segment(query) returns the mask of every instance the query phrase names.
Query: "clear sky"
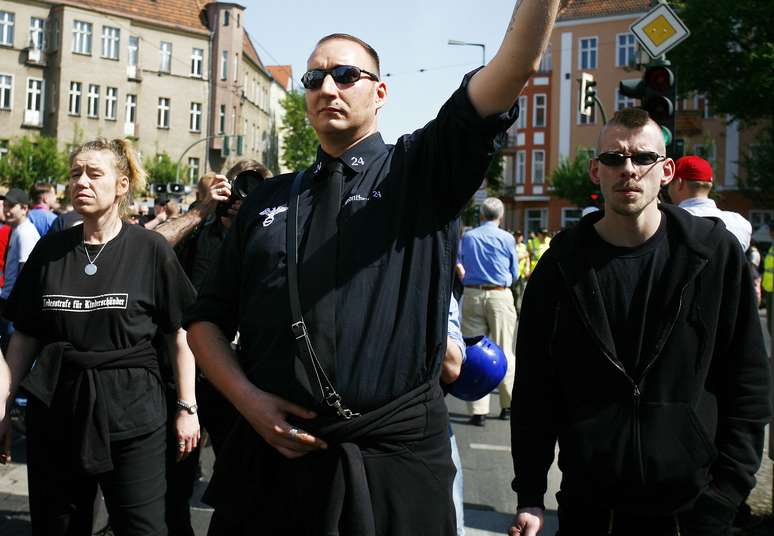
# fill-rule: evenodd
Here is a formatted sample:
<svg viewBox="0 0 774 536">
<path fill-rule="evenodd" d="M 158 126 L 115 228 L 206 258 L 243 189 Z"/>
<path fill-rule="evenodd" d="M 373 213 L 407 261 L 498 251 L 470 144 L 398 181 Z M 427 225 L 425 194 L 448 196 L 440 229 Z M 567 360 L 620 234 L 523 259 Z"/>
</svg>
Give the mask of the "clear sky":
<svg viewBox="0 0 774 536">
<path fill-rule="evenodd" d="M 306 69 L 306 61 L 317 40 L 324 35 L 336 32 L 350 33 L 363 39 L 374 47 L 380 55 L 382 73 L 388 86 L 388 102 L 380 112 L 379 125 L 386 142 L 393 143 L 401 135 L 419 128 L 434 117 L 442 104 L 458 86 L 464 74 L 480 65 L 482 57 L 481 47 L 447 45 L 449 39 L 486 44 L 487 62 L 495 54 L 507 27 L 515 4 L 514 0 L 398 0 L 371 2 L 364 0 L 251 0 L 242 2 L 246 7 L 246 27 L 264 64 L 292 64 L 295 83 L 300 87 L 300 78 Z"/>
</svg>

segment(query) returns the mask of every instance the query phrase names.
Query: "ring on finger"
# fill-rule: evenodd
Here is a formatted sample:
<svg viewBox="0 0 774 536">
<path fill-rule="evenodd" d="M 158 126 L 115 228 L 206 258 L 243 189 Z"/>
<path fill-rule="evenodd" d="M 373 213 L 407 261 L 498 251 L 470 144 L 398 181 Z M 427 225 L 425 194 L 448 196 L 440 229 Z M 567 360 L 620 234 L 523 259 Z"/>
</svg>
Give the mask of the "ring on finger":
<svg viewBox="0 0 774 536">
<path fill-rule="evenodd" d="M 177 444 L 178 448 L 182 450 L 185 446 L 185 441 L 181 441 L 183 440 L 177 442 Z"/>
<path fill-rule="evenodd" d="M 289 430 L 289 434 L 294 438 L 299 434 L 299 430 L 296 428 L 292 428 Z"/>
</svg>

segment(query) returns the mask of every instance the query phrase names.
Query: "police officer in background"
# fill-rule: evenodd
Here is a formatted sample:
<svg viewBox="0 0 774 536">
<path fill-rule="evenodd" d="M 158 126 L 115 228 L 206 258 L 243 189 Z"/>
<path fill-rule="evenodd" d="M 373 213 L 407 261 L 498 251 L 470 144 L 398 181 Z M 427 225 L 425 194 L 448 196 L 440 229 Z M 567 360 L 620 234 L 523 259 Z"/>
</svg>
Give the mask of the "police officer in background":
<svg viewBox="0 0 774 536">
<path fill-rule="evenodd" d="M 351 35 L 335 34 L 322 38 L 313 49 L 303 78 L 308 117 L 320 140 L 317 159 L 309 169 L 260 183 L 242 207 L 186 323 L 200 368 L 241 414 L 222 446 L 205 500 L 215 507 L 210 534 L 253 534 L 259 527 L 263 534 L 450 535 L 456 530 L 450 492 L 454 473 L 450 457 L 448 418 L 439 382 L 440 367 L 446 345 L 446 326 L 457 233 L 455 218 L 478 187 L 499 140 L 516 118 L 515 100 L 531 74 L 535 72 L 558 11 L 559 0 L 522 0 L 517 6 L 502 45 L 490 64 L 468 75 L 430 124 L 388 147 L 377 129 L 377 113 L 387 99 L 387 85 L 380 79 L 378 55 L 370 45 Z M 293 323 L 288 292 L 297 289 L 304 323 Z M 228 344 L 238 328 L 242 342 L 237 356 Z"/>
</svg>

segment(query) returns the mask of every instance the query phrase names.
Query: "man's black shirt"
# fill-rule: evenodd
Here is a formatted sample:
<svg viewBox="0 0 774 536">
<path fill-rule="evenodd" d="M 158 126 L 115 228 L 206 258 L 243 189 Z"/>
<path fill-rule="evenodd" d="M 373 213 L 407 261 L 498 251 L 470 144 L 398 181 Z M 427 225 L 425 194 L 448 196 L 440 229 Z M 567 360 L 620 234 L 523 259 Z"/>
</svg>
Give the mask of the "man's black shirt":
<svg viewBox="0 0 774 536">
<path fill-rule="evenodd" d="M 334 383 L 348 406 L 357 411 L 366 411 L 380 406 L 437 375 L 445 348 L 446 326 L 457 237 L 455 218 L 481 183 L 488 164 L 497 147 L 496 140 L 515 119 L 517 110 L 484 119 L 479 117 L 466 94 L 470 73 L 432 122 L 412 134 L 401 137 L 395 146 L 386 146 L 378 132 L 366 138 L 338 158 L 346 165 L 338 223 L 336 270 L 336 347 Z M 295 379 L 294 341 L 291 336 L 285 241 L 290 186 L 295 174 L 288 174 L 258 184 L 242 207 L 194 307 L 188 312 L 185 323 L 207 320 L 218 325 L 229 338 L 239 329 L 242 347 L 239 358 L 244 371 L 256 386 L 307 406 L 311 400 Z M 312 207 L 310 185 L 331 157 L 319 150 L 317 161 L 305 173 L 299 204 L 300 259 L 303 255 Z M 316 296 L 300 296 L 304 305 L 313 302 Z M 315 326 L 308 326 L 313 336 Z"/>
<path fill-rule="evenodd" d="M 590 257 L 597 276 L 615 346 L 616 356 L 630 375 L 636 377 L 641 365 L 640 360 L 642 352 L 644 334 L 648 332 L 647 318 L 651 295 L 659 281 L 669 259 L 669 243 L 667 239 L 666 218 L 662 216 L 660 225 L 656 233 L 641 245 L 634 247 L 617 247 L 603 240 L 592 226 L 588 226 L 586 239 L 591 247 Z"/>
</svg>

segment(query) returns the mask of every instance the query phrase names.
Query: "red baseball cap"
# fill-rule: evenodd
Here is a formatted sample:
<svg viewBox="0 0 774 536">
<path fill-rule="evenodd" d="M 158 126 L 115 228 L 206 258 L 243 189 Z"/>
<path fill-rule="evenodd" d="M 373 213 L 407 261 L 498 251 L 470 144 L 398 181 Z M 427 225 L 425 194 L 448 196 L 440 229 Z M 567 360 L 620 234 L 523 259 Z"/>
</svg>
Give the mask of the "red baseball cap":
<svg viewBox="0 0 774 536">
<path fill-rule="evenodd" d="M 697 156 L 684 156 L 677 160 L 676 164 L 675 179 L 706 182 L 712 182 L 713 172 L 712 168 L 709 162 Z"/>
</svg>

